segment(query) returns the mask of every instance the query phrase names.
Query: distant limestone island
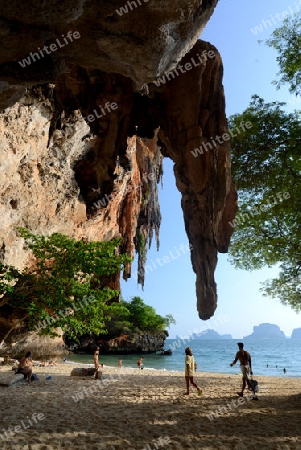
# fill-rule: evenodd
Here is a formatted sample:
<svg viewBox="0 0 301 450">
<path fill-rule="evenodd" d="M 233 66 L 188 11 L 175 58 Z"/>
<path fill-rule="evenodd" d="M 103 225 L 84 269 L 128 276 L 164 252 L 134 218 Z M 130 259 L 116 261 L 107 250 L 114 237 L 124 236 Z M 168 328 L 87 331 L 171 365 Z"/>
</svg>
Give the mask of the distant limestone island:
<svg viewBox="0 0 301 450">
<path fill-rule="evenodd" d="M 232 339 L 232 335 L 228 334 L 221 335 L 214 330 L 213 329 L 209 329 L 204 331 L 203 332 L 198 334 L 194 333 L 192 335 L 192 339 L 200 340 L 203 339 Z M 176 339 L 181 339 L 181 337 L 180 336 L 176 336 Z"/>
<path fill-rule="evenodd" d="M 244 336 L 243 339 L 286 339 L 288 338 L 280 328 L 278 325 L 274 324 L 267 323 L 263 323 L 253 327 L 253 333 L 247 336 Z M 232 335 L 226 334 L 221 335 L 213 329 L 208 329 L 199 334 L 195 333 L 191 334 L 191 339 L 200 340 L 204 340 L 233 339 Z M 292 331 L 291 339 L 301 339 L 301 328 L 297 328 Z M 175 339 L 181 340 L 183 336 L 176 335 Z"/>
<path fill-rule="evenodd" d="M 291 339 L 301 339 L 301 328 L 297 328 L 292 331 Z"/>
<path fill-rule="evenodd" d="M 283 331 L 281 331 L 279 326 L 275 324 L 263 323 L 253 327 L 253 333 L 250 335 L 246 336 L 245 335 L 243 339 L 250 339 L 254 338 L 259 339 L 286 339 L 286 337 Z"/>
<path fill-rule="evenodd" d="M 253 327 L 253 333 L 250 335 L 246 336 L 242 339 L 285 339 L 287 338 L 284 333 L 280 328 L 278 325 L 274 324 L 267 323 L 263 323 Z M 291 339 L 301 339 L 301 328 L 297 328 L 292 331 Z"/>
</svg>

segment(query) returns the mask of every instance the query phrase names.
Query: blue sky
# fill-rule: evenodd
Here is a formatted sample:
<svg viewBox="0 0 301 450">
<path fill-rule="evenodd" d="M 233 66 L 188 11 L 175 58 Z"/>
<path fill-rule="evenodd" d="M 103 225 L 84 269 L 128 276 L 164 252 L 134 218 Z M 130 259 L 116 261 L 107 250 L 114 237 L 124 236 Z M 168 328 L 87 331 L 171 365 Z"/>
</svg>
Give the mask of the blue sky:
<svg viewBox="0 0 301 450">
<path fill-rule="evenodd" d="M 152 265 L 154 271 L 147 273 L 144 292 L 133 278 L 121 284 L 123 297 L 127 300 L 136 295 L 142 297 L 147 304 L 152 305 L 160 315 L 172 314 L 178 323 L 170 328 L 170 337 L 177 335 L 186 335 L 212 327 L 221 334 L 228 333 L 238 338 L 251 334 L 254 325 L 265 322 L 278 324 L 288 337 L 293 328 L 301 327 L 301 315 L 282 305 L 278 301 L 262 297 L 259 291 L 260 283 L 277 274 L 277 269 L 264 269 L 252 272 L 237 270 L 228 262 L 228 255 L 219 254 L 217 270 L 215 274 L 218 290 L 218 306 L 213 318 L 208 321 L 200 321 L 196 309 L 195 276 L 191 266 L 189 252 L 180 248 L 181 244 L 188 244 L 180 202 L 180 194 L 175 185 L 172 160 L 164 159 L 163 189 L 159 191 L 162 218 L 159 253 L 153 245 L 148 254 L 148 264 Z M 257 0 L 232 0 L 228 2 L 220 0 L 216 9 L 201 38 L 216 46 L 222 56 L 224 64 L 224 84 L 227 116 L 240 112 L 248 106 L 252 94 L 258 94 L 268 101 L 279 101 L 288 102 L 287 111 L 295 109 L 289 102 L 294 102 L 294 98 L 285 87 L 278 90 L 271 83 L 277 76 L 278 69 L 275 51 L 257 42 L 268 38 L 274 29 L 282 24 L 282 17 L 296 11 L 301 10 L 301 0 L 275 0 L 271 1 Z M 156 258 L 169 257 L 170 261 L 161 266 L 156 262 Z M 133 274 L 137 269 L 137 260 L 133 264 Z"/>
</svg>

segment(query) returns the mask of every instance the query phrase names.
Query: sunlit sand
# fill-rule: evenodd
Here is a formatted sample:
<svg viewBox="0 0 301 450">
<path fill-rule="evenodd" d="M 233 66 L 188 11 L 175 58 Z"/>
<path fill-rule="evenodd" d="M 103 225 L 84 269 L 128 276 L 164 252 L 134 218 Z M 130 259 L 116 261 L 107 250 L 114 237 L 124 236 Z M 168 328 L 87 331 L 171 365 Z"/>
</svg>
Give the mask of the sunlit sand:
<svg viewBox="0 0 301 450">
<path fill-rule="evenodd" d="M 103 368 L 104 381 L 69 376 L 73 366 L 68 364 L 61 364 L 52 368 L 33 368 L 40 379 L 28 386 L 24 381 L 10 387 L 0 387 L 0 448 L 21 450 L 98 449 L 118 450 L 125 449 L 150 450 L 166 449 L 173 450 L 193 449 L 228 450 L 251 449 L 296 450 L 301 448 L 300 426 L 301 422 L 301 378 L 283 378 L 257 377 L 260 389 L 258 401 L 252 401 L 248 390 L 240 404 L 236 392 L 240 390 L 241 378 L 238 374 L 233 375 L 196 373 L 195 379 L 204 392 L 200 398 L 193 387 L 189 396 L 183 395 L 185 391 L 184 373 L 149 370 Z M 0 375 L 11 368 L 7 366 L 0 368 Z"/>
</svg>

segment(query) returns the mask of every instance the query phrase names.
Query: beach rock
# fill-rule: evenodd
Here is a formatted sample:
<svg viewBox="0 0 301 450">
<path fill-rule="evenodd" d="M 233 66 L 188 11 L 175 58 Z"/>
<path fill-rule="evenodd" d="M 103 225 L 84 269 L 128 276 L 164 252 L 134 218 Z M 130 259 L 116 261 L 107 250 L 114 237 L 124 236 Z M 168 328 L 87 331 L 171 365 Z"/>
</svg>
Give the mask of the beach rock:
<svg viewBox="0 0 301 450">
<path fill-rule="evenodd" d="M 39 336 L 34 332 L 29 332 L 27 326 L 17 328 L 11 332 L 5 341 L 0 344 L 0 356 L 7 356 L 15 358 L 19 360 L 27 351 L 31 351 L 34 359 L 51 359 L 58 356 L 64 356 L 69 353 L 62 336 L 63 335 L 62 330 L 56 329 L 60 336 L 53 338 L 46 336 Z"/>
<path fill-rule="evenodd" d="M 0 385 L 2 386 L 6 386 L 8 387 L 14 384 L 23 380 L 24 380 L 24 374 L 17 374 L 10 372 L 7 373 L 0 373 Z"/>
<path fill-rule="evenodd" d="M 95 368 L 73 368 L 70 374 L 70 376 L 88 376 L 90 377 L 94 375 L 95 373 Z M 102 372 L 99 371 L 99 377 L 101 377 L 102 373 Z"/>
<path fill-rule="evenodd" d="M 170 349 L 166 350 L 165 350 L 161 352 L 161 355 L 164 356 L 168 355 L 168 356 L 172 355 L 172 350 Z"/>
</svg>

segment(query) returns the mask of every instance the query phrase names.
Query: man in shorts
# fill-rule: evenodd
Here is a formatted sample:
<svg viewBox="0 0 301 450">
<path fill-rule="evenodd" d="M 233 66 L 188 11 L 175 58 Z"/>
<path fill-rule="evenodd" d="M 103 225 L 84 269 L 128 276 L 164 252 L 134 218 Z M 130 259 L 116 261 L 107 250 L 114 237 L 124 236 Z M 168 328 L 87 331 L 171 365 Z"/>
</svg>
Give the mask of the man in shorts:
<svg viewBox="0 0 301 450">
<path fill-rule="evenodd" d="M 253 394 L 253 396 L 252 400 L 258 400 L 252 388 L 252 384 L 251 384 L 249 379 L 248 376 L 249 372 L 252 376 L 253 375 L 251 363 L 251 357 L 250 353 L 244 350 L 244 344 L 241 342 L 238 343 L 239 351 L 236 353 L 234 361 L 230 364 L 231 368 L 239 359 L 240 363 L 240 366 L 242 374 L 242 388 L 241 392 L 236 393 L 242 397 L 242 396 L 247 383 L 249 387 Z"/>
</svg>

